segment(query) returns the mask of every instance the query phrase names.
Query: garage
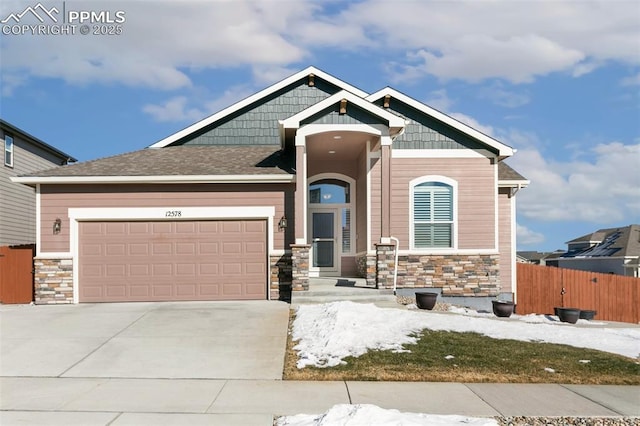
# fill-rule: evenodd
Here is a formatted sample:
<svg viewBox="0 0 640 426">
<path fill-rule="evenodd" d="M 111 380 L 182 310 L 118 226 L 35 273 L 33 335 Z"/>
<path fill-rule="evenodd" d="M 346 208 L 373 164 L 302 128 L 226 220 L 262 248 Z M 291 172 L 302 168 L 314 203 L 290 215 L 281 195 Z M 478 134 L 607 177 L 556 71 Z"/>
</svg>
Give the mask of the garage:
<svg viewBox="0 0 640 426">
<path fill-rule="evenodd" d="M 185 220 L 181 221 L 122 221 L 78 222 L 79 302 L 167 301 L 260 300 L 267 299 L 267 236 L 265 220 Z"/>
</svg>

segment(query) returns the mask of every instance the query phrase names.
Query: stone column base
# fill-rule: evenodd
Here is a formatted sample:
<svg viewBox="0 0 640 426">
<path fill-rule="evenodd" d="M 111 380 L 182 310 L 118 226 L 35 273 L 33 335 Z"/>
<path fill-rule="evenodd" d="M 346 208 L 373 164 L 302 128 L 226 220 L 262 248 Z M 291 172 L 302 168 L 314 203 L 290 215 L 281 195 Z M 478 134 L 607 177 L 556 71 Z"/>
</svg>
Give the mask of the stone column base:
<svg viewBox="0 0 640 426">
<path fill-rule="evenodd" d="M 73 261 L 71 258 L 61 259 L 52 259 L 34 258 L 34 286 L 35 304 L 71 304 L 74 302 L 73 297 Z"/>
<path fill-rule="evenodd" d="M 304 291 L 309 289 L 309 257 L 310 245 L 304 244 L 291 244 L 292 282 L 292 291 Z"/>
</svg>

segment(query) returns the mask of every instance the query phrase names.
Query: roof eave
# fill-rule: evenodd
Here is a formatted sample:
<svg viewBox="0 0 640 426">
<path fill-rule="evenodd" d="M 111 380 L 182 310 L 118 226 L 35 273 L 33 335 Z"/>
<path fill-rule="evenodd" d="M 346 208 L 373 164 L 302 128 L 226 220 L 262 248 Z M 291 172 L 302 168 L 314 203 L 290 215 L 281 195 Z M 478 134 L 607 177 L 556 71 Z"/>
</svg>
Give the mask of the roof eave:
<svg viewBox="0 0 640 426">
<path fill-rule="evenodd" d="M 238 102 L 175 133 L 149 146 L 149 148 L 162 148 L 167 146 L 194 132 L 214 123 L 219 120 L 243 108 L 248 106 L 273 93 L 311 74 L 339 87 L 362 98 L 366 97 L 369 94 L 312 66 L 310 66 L 260 91 Z"/>
<path fill-rule="evenodd" d="M 298 113 L 279 122 L 282 129 L 296 129 L 300 128 L 301 122 L 319 112 L 345 99 L 368 112 L 388 122 L 391 133 L 398 133 L 405 125 L 405 120 L 401 117 L 391 113 L 368 101 L 364 98 L 347 91 L 342 90 Z"/>
<path fill-rule="evenodd" d="M 412 98 L 390 87 L 386 87 L 370 95 L 366 98 L 368 101 L 373 102 L 387 95 L 389 95 L 422 112 L 442 122 L 492 148 L 497 152 L 500 161 L 513 155 L 515 151 L 513 148 L 451 117 Z"/>
<path fill-rule="evenodd" d="M 530 183 L 530 180 L 498 180 L 498 186 L 501 187 L 518 187 L 523 188 L 527 187 Z"/>
<path fill-rule="evenodd" d="M 8 129 L 13 133 L 16 133 L 20 135 L 22 139 L 50 153 L 67 162 L 77 162 L 77 159 L 62 151 L 34 136 L 4 120 L 0 118 L 0 124 Z"/>
<path fill-rule="evenodd" d="M 163 176 L 62 176 L 40 177 L 10 177 L 12 182 L 18 183 L 30 186 L 34 186 L 38 184 L 97 184 L 101 183 L 120 184 L 174 184 L 197 183 L 290 183 L 295 182 L 295 175 L 176 175 L 167 175 Z"/>
</svg>

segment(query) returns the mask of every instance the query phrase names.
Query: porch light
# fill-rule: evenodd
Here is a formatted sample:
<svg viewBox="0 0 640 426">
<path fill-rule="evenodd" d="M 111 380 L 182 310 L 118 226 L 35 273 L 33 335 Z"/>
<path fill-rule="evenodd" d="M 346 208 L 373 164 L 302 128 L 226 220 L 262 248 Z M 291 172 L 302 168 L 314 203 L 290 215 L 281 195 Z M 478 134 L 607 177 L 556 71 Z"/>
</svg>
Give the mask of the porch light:
<svg viewBox="0 0 640 426">
<path fill-rule="evenodd" d="M 280 230 L 286 229 L 288 225 L 287 220 L 288 219 L 284 216 L 282 216 L 278 223 L 278 226 Z"/>
<path fill-rule="evenodd" d="M 53 223 L 53 234 L 59 234 L 61 230 L 61 219 L 57 217 Z"/>
<path fill-rule="evenodd" d="M 347 103 L 347 99 L 343 99 L 340 101 L 339 114 L 346 114 Z"/>
</svg>

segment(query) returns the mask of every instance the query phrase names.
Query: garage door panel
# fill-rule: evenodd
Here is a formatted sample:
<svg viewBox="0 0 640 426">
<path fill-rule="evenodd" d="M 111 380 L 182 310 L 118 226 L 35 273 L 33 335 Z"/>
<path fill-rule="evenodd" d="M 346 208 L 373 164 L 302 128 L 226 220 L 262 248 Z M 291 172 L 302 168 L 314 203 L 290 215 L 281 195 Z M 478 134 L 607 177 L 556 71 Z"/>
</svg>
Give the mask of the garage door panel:
<svg viewBox="0 0 640 426">
<path fill-rule="evenodd" d="M 104 292 L 106 297 L 110 297 L 119 298 L 125 297 L 127 294 L 127 288 L 124 284 L 120 285 L 113 284 L 106 287 Z"/>
<path fill-rule="evenodd" d="M 126 271 L 127 273 L 127 265 L 123 264 L 114 264 L 112 265 L 107 265 L 106 268 L 106 274 L 105 272 L 106 277 L 113 278 L 123 278 L 127 276 Z"/>
<path fill-rule="evenodd" d="M 106 222 L 104 227 L 106 231 L 107 234 L 112 235 L 123 235 L 128 234 L 128 228 L 126 223 L 118 222 Z"/>
<path fill-rule="evenodd" d="M 225 233 L 241 233 L 243 230 L 243 226 L 242 222 L 234 221 L 224 221 L 226 222 L 221 222 L 222 226 L 221 232 Z"/>
<path fill-rule="evenodd" d="M 148 256 L 149 254 L 149 245 L 146 243 L 131 243 L 128 245 L 129 251 L 128 255 L 133 256 Z"/>
<path fill-rule="evenodd" d="M 266 220 L 234 220 L 230 221 L 141 222 L 81 222 L 79 228 L 80 302 L 119 301 L 208 300 L 226 300 L 266 299 L 267 285 Z"/>
<path fill-rule="evenodd" d="M 215 255 L 219 253 L 219 244 L 216 242 L 203 242 L 199 243 L 199 253 L 203 255 Z"/>
<path fill-rule="evenodd" d="M 131 222 L 127 224 L 129 228 L 129 233 L 130 235 L 141 234 L 145 237 L 150 231 L 150 223 L 146 222 Z"/>
<path fill-rule="evenodd" d="M 184 255 L 193 256 L 197 254 L 196 246 L 197 246 L 195 242 L 178 242 L 175 246 L 175 254 L 178 255 Z"/>
<path fill-rule="evenodd" d="M 236 255 L 242 253 L 242 244 L 241 242 L 237 242 L 233 241 L 235 242 L 224 242 L 222 245 L 222 255 Z"/>
<path fill-rule="evenodd" d="M 150 273 L 150 265 L 146 264 L 139 265 L 133 264 L 129 266 L 129 275 L 136 278 L 149 277 Z"/>
<path fill-rule="evenodd" d="M 183 277 L 185 276 L 192 277 L 196 275 L 196 269 L 197 269 L 195 264 L 177 264 L 176 267 L 176 276 L 179 277 Z"/>
<path fill-rule="evenodd" d="M 149 297 L 150 293 L 149 286 L 143 285 L 130 285 L 129 288 L 129 296 L 133 298 L 138 298 L 143 300 Z"/>
<path fill-rule="evenodd" d="M 248 274 L 255 274 L 260 275 L 266 272 L 264 263 L 246 263 L 245 266 L 245 273 Z"/>
<path fill-rule="evenodd" d="M 171 243 L 163 242 L 153 242 L 151 243 L 152 249 L 152 254 L 155 255 L 171 255 L 173 252 L 173 247 Z"/>
<path fill-rule="evenodd" d="M 153 264 L 152 267 L 152 272 L 153 270 L 152 276 L 155 277 L 161 277 L 172 276 L 173 274 L 173 265 L 171 264 Z"/>
<path fill-rule="evenodd" d="M 172 222 L 152 222 L 151 225 L 152 229 L 151 233 L 154 234 L 170 233 L 172 228 Z"/>
</svg>

